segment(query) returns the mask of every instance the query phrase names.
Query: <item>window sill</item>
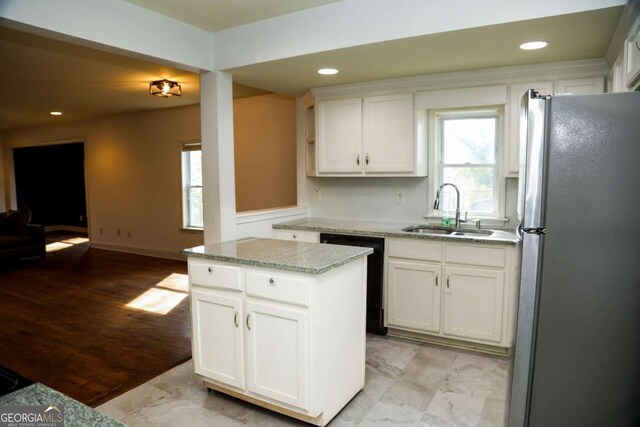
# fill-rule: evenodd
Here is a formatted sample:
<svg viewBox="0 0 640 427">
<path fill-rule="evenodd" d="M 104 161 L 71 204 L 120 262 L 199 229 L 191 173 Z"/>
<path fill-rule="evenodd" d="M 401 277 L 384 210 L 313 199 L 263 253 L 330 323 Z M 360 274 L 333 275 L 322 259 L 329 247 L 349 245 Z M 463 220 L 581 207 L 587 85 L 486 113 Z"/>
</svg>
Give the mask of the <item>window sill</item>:
<svg viewBox="0 0 640 427">
<path fill-rule="evenodd" d="M 203 228 L 195 227 L 181 227 L 179 230 L 182 232 L 188 233 L 199 234 L 203 233 L 204 229 Z"/>
</svg>

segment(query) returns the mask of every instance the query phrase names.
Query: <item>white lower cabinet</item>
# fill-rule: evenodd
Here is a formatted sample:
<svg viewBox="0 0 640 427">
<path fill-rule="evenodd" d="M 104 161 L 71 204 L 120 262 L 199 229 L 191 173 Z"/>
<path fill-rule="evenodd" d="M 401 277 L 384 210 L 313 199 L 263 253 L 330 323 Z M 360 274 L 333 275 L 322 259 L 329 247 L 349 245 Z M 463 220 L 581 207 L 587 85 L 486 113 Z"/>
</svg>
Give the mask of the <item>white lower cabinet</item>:
<svg viewBox="0 0 640 427">
<path fill-rule="evenodd" d="M 387 239 L 385 303 L 386 313 L 386 322 L 391 334 L 402 335 L 405 330 L 414 338 L 417 334 L 427 340 L 432 339 L 439 342 L 458 344 L 462 342 L 483 344 L 504 353 L 514 344 L 518 289 L 518 264 L 515 246 L 509 245 L 438 242 L 412 239 Z"/>
<path fill-rule="evenodd" d="M 500 271 L 461 267 L 445 267 L 446 284 L 444 289 L 443 334 L 460 338 L 469 338 L 498 343 L 502 341 L 502 317 L 504 302 L 504 272 Z"/>
<path fill-rule="evenodd" d="M 388 288 L 387 295 L 388 299 L 387 312 L 388 324 L 418 331 L 435 332 L 440 331 L 440 289 L 441 265 L 406 261 L 390 261 L 388 263 Z"/>
<path fill-rule="evenodd" d="M 192 330 L 194 338 L 193 356 L 195 372 L 199 374 L 238 388 L 244 388 L 243 346 L 243 335 L 241 325 L 243 317 L 242 300 L 239 295 L 234 297 L 220 294 L 210 290 L 193 289 L 191 293 Z"/>
<path fill-rule="evenodd" d="M 308 347 L 307 316 L 306 310 L 279 307 L 269 303 L 251 302 L 247 301 L 246 305 L 247 313 L 247 352 L 248 374 L 248 389 L 253 392 L 303 409 L 308 409 L 308 386 L 309 366 L 305 359 L 308 354 Z"/>
<path fill-rule="evenodd" d="M 315 275 L 236 265 L 193 258 L 189 258 L 190 289 L 194 370 L 210 388 L 320 426 L 326 425 L 364 386 L 365 362 L 366 258 L 360 258 L 322 274 Z"/>
</svg>

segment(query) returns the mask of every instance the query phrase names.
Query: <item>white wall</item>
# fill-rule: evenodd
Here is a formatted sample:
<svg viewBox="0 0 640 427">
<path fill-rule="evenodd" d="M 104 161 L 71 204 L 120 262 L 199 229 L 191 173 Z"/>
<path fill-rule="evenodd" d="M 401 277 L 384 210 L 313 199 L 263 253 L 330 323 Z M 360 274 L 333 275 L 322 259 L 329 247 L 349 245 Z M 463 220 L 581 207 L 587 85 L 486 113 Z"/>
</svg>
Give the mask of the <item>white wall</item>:
<svg viewBox="0 0 640 427">
<path fill-rule="evenodd" d="M 433 204 L 433 197 L 428 194 L 429 178 L 308 178 L 307 184 L 310 216 L 328 218 L 416 223 L 425 223 L 429 205 Z M 503 227 L 509 229 L 514 228 L 516 224 L 517 179 L 507 178 L 506 195 L 506 217 L 510 219 Z M 396 191 L 405 191 L 405 203 L 401 204 L 396 203 Z M 315 188 L 321 189 L 321 201 L 315 198 Z"/>
<path fill-rule="evenodd" d="M 88 217 L 90 238 L 93 246 L 159 256 L 178 258 L 181 249 L 202 244 L 202 234 L 188 233 L 180 230 L 182 223 L 181 142 L 200 139 L 199 106 L 188 106 L 119 116 L 64 125 L 9 132 L 5 135 L 4 162 L 7 179 L 13 179 L 11 147 L 39 145 L 56 142 L 85 140 L 85 171 L 88 201 Z M 15 200 L 14 185 L 10 182 L 11 199 Z"/>
</svg>

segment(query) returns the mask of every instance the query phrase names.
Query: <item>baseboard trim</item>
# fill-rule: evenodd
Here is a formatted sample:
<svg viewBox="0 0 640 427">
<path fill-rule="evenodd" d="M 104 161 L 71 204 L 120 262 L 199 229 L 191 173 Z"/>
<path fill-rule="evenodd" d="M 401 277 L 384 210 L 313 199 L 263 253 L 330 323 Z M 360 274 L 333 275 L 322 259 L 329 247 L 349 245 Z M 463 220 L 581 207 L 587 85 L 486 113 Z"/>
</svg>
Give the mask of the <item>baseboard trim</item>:
<svg viewBox="0 0 640 427">
<path fill-rule="evenodd" d="M 186 257 L 181 255 L 179 251 L 162 250 L 144 247 L 132 246 L 117 245 L 109 243 L 90 241 L 90 247 L 92 248 L 140 255 L 158 258 L 186 261 Z"/>
<path fill-rule="evenodd" d="M 45 226 L 45 232 L 64 231 L 80 233 L 88 233 L 88 229 L 87 227 L 83 227 L 64 225 L 53 225 L 49 226 Z"/>
</svg>

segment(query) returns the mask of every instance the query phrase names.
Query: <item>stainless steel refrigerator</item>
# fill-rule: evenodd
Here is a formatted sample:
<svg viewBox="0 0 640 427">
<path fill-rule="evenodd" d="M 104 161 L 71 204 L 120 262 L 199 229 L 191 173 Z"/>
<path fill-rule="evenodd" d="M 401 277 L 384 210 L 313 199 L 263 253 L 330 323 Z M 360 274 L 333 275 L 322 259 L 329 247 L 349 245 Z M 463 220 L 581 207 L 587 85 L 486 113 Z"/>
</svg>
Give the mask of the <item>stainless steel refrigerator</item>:
<svg viewBox="0 0 640 427">
<path fill-rule="evenodd" d="M 521 120 L 522 155 L 520 211 L 522 215 L 520 227 L 522 258 L 516 346 L 513 365 L 508 416 L 508 426 L 564 426 L 640 426 L 640 92 L 577 96 L 541 96 L 530 90 L 523 100 Z"/>
</svg>

